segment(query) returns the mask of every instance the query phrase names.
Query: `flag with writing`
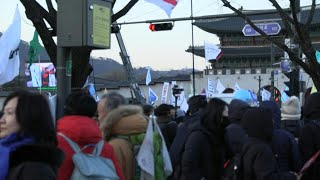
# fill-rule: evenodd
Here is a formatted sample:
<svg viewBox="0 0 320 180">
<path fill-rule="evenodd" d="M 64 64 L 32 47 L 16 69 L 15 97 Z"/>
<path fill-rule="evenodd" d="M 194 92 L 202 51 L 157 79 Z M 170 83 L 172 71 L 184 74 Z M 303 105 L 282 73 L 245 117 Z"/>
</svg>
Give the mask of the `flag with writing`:
<svg viewBox="0 0 320 180">
<path fill-rule="evenodd" d="M 19 7 L 16 7 L 15 14 L 12 23 L 9 27 L 2 35 L 0 38 L 0 85 L 4 84 L 11 81 L 17 76 L 19 75 L 20 60 L 19 57 L 19 48 L 21 33 L 21 21 L 20 14 L 18 8 Z"/>
<path fill-rule="evenodd" d="M 29 63 L 29 68 L 33 62 L 40 53 L 43 48 L 42 47 L 39 42 L 38 35 L 37 31 L 35 29 L 34 33 L 33 38 L 30 42 L 30 45 L 28 53 Z"/>
<path fill-rule="evenodd" d="M 221 58 L 222 54 L 222 50 L 217 46 L 213 44 L 209 43 L 205 43 L 205 59 L 208 61 L 213 60 L 217 61 Z"/>
<path fill-rule="evenodd" d="M 152 105 L 158 100 L 158 97 L 154 91 L 150 88 L 149 89 L 148 103 Z"/>
<path fill-rule="evenodd" d="M 149 85 L 150 81 L 151 83 L 151 78 L 150 67 L 146 68 L 149 70 L 147 70 L 146 81 L 146 85 Z"/>
<path fill-rule="evenodd" d="M 174 8 L 178 3 L 178 0 L 145 0 L 148 2 L 154 4 L 159 7 L 166 12 L 166 13 L 170 18 L 171 13 Z"/>
<path fill-rule="evenodd" d="M 209 98 L 213 96 L 215 89 L 215 85 L 214 80 L 208 78 L 208 86 L 207 91 L 208 89 L 207 96 L 208 98 L 209 96 Z"/>
<path fill-rule="evenodd" d="M 162 91 L 161 96 L 161 104 L 166 104 L 167 102 L 167 96 L 169 89 L 169 83 L 168 82 L 164 82 Z"/>
</svg>

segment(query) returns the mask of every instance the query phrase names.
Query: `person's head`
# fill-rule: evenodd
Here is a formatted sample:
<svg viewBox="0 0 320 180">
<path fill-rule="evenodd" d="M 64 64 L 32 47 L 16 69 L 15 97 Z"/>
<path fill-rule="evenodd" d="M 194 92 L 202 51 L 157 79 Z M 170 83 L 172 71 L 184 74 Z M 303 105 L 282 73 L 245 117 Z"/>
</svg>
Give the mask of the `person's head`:
<svg viewBox="0 0 320 180">
<path fill-rule="evenodd" d="M 64 106 L 64 114 L 65 116 L 72 115 L 86 116 L 91 118 L 94 117 L 95 114 L 97 109 L 97 104 L 93 97 L 89 94 L 81 91 L 77 91 L 72 93 L 66 98 Z"/>
<path fill-rule="evenodd" d="M 166 104 L 160 104 L 156 109 L 155 107 L 154 114 L 155 116 L 160 117 L 171 117 L 171 113 L 170 112 L 172 107 L 170 106 L 172 105 Z"/>
<path fill-rule="evenodd" d="M 274 129 L 280 129 L 281 127 L 281 113 L 280 108 L 277 102 L 269 100 L 267 101 L 262 101 L 259 105 L 259 107 L 265 108 L 270 110 L 272 112 L 272 116 L 273 124 Z"/>
<path fill-rule="evenodd" d="M 299 120 L 301 116 L 301 106 L 299 98 L 295 96 L 291 96 L 287 101 L 282 104 L 281 111 L 281 119 L 294 120 Z"/>
<path fill-rule="evenodd" d="M 143 104 L 143 108 L 144 116 L 145 114 L 148 118 L 152 113 L 153 115 L 154 109 L 154 107 L 152 105 L 148 104 L 144 105 Z"/>
<path fill-rule="evenodd" d="M 53 119 L 51 115 L 49 106 L 46 98 L 40 94 L 35 94 L 25 91 L 16 91 L 9 95 L 6 99 L 3 105 L 3 115 L 0 120 L 0 139 L 14 133 L 23 136 L 31 136 L 36 139 L 37 143 L 52 144 L 57 144 L 56 131 L 54 125 Z"/>
<path fill-rule="evenodd" d="M 250 108 L 250 105 L 247 103 L 241 100 L 237 99 L 234 99 L 230 102 L 229 107 L 229 112 L 228 117 L 231 123 L 232 122 L 240 122 L 242 117 L 246 111 Z"/>
<path fill-rule="evenodd" d="M 305 102 L 303 109 L 303 115 L 306 120 L 313 120 L 320 119 L 320 93 L 318 92 L 317 92 L 309 95 Z"/>
<path fill-rule="evenodd" d="M 221 132 L 228 124 L 228 104 L 224 101 L 218 98 L 214 98 L 210 99 L 204 111 L 203 117 L 202 119 L 202 123 L 204 126 L 205 127 L 211 131 Z"/>
<path fill-rule="evenodd" d="M 99 122 L 103 122 L 102 121 L 107 115 L 111 110 L 115 109 L 121 105 L 122 105 L 126 104 L 126 101 L 124 97 L 120 94 L 116 92 L 111 92 L 104 94 L 101 98 L 98 104 L 98 118 Z"/>
<path fill-rule="evenodd" d="M 192 96 L 187 102 L 189 106 L 188 111 L 191 115 L 192 114 L 200 110 L 205 108 L 207 104 L 207 101 L 206 96 L 202 95 L 194 95 L 196 96 Z"/>
<path fill-rule="evenodd" d="M 269 142 L 272 140 L 273 128 L 273 126 L 272 113 L 270 109 L 259 107 L 252 107 L 254 108 L 250 108 L 243 116 L 242 119 L 241 124 L 244 130 L 245 130 L 249 137 L 257 138 L 264 141 Z"/>
</svg>

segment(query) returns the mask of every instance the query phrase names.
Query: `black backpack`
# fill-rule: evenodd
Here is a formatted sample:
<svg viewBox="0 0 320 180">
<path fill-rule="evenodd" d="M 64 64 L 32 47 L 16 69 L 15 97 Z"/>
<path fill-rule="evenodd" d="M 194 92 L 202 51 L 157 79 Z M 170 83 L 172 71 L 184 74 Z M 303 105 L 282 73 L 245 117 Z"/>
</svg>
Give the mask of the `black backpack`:
<svg viewBox="0 0 320 180">
<path fill-rule="evenodd" d="M 224 175 L 225 173 L 223 180 L 244 180 L 243 171 L 243 153 L 239 153 L 232 158 L 227 161 L 224 165 Z"/>
</svg>

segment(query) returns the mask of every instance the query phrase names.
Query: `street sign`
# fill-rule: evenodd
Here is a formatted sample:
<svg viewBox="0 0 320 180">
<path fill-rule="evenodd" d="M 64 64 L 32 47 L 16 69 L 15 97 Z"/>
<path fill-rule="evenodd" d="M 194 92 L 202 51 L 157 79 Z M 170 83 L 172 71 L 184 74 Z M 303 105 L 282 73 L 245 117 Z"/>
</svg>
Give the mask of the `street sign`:
<svg viewBox="0 0 320 180">
<path fill-rule="evenodd" d="M 255 24 L 255 25 L 262 30 L 268 35 L 275 35 L 279 34 L 279 33 L 281 29 L 280 25 L 278 23 L 274 22 L 275 23 L 271 23 Z M 245 36 L 258 36 L 261 34 L 254 30 L 248 23 L 247 26 L 246 24 L 242 30 L 242 31 Z"/>
</svg>

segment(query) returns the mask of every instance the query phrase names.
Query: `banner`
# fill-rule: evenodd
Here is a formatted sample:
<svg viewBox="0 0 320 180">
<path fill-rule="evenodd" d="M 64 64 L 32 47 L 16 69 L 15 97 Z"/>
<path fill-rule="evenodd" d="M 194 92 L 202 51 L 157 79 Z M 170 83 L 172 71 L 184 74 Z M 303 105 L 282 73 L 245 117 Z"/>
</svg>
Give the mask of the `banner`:
<svg viewBox="0 0 320 180">
<path fill-rule="evenodd" d="M 161 104 L 166 104 L 167 100 L 167 96 L 169 88 L 169 83 L 168 82 L 164 82 L 164 83 L 161 95 Z"/>
<path fill-rule="evenodd" d="M 213 97 L 213 95 L 215 90 L 214 86 L 215 88 L 215 85 L 214 80 L 208 78 L 208 86 L 207 91 L 208 89 L 207 93 L 207 97 L 209 98 Z"/>
<path fill-rule="evenodd" d="M 19 57 L 19 48 L 21 33 L 21 20 L 19 12 L 18 7 L 16 7 L 15 14 L 12 23 L 9 27 L 2 35 L 0 38 L 0 85 L 4 84 L 11 81 L 17 76 L 19 75 L 20 60 Z"/>
</svg>

